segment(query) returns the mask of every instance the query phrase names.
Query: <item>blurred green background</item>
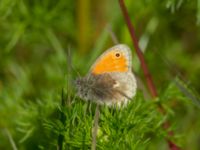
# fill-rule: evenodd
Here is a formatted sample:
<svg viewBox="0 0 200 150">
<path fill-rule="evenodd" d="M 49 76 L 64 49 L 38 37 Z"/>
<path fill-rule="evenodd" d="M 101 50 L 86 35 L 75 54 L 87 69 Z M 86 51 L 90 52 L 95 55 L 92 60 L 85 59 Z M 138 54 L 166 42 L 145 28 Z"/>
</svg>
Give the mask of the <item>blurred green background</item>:
<svg viewBox="0 0 200 150">
<path fill-rule="evenodd" d="M 64 114 L 81 114 L 83 109 L 87 104 L 76 98 L 72 81 L 78 76 L 77 72 L 82 75 L 86 74 L 96 57 L 108 48 L 114 45 L 113 37 L 117 38 L 120 43 L 124 43 L 130 46 L 133 51 L 133 70 L 141 79 L 145 85 L 145 80 L 132 44 L 130 36 L 119 6 L 118 1 L 114 0 L 107 1 L 77 0 L 78 1 L 62 0 L 55 1 L 47 0 L 0 0 L 0 149 L 55 149 L 57 146 L 57 137 L 60 133 L 71 142 L 64 141 L 65 148 L 76 149 L 83 147 L 80 143 L 86 141 L 86 149 L 89 149 L 91 135 L 85 135 L 89 138 L 82 138 L 78 140 L 79 136 L 71 138 L 67 138 L 66 133 L 70 132 L 59 121 L 59 112 L 64 109 Z M 131 110 L 141 122 L 135 122 L 138 134 L 133 141 L 131 149 L 167 149 L 166 143 L 164 139 L 167 135 L 162 130 L 160 123 L 167 118 L 171 123 L 175 134 L 172 140 L 185 150 L 196 150 L 200 149 L 200 119 L 199 121 L 200 106 L 198 102 L 200 87 L 200 0 L 143 0 L 137 1 L 125 0 L 126 5 L 133 24 L 147 63 L 159 93 L 158 101 L 161 101 L 167 111 L 166 116 L 159 116 L 156 111 L 155 102 L 149 102 L 145 101 L 141 93 L 137 96 L 141 101 L 133 103 L 135 110 Z M 61 93 L 62 87 L 64 90 L 64 96 L 66 100 L 70 93 L 73 100 L 73 107 L 69 110 L 60 106 L 61 100 Z M 99 149 L 105 149 L 111 147 L 112 143 L 105 145 L 106 137 L 99 139 Z M 87 127 L 83 132 L 90 131 L 93 113 L 87 113 L 91 115 L 86 117 L 88 122 Z M 181 91 L 174 82 L 178 78 L 182 86 L 187 92 Z M 153 118 L 152 126 L 148 124 L 143 123 L 142 118 L 148 122 L 148 118 Z M 71 52 L 71 65 L 67 58 L 68 48 Z M 77 122 L 70 126 L 78 129 L 82 127 Z M 127 115 L 131 108 L 130 106 L 122 114 Z M 154 129 L 155 125 L 159 128 L 150 132 L 150 127 Z M 107 116 L 105 107 L 103 111 L 103 116 Z M 196 98 L 192 98 L 186 94 L 188 92 Z M 113 117 L 116 117 L 111 115 L 111 120 L 116 121 Z M 73 67 L 69 74 L 69 67 Z M 126 128 L 129 122 L 123 127 Z M 104 129 L 105 124 L 101 123 Z M 100 119 L 106 121 L 103 117 Z M 144 108 L 146 111 L 143 115 Z M 59 131 L 56 130 L 58 125 Z M 112 140 L 117 141 L 114 137 Z M 70 87 L 66 86 L 70 83 Z"/>
</svg>

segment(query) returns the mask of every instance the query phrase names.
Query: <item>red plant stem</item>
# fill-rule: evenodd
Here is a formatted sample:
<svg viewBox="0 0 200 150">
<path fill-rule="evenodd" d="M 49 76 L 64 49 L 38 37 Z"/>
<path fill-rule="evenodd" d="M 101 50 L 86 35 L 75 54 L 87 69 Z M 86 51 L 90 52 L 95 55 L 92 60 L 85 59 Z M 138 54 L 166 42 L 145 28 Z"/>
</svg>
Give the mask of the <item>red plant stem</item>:
<svg viewBox="0 0 200 150">
<path fill-rule="evenodd" d="M 136 38 L 134 29 L 130 19 L 125 5 L 123 0 L 119 0 L 122 11 L 126 22 L 132 39 L 135 49 L 141 63 L 142 68 L 146 79 L 147 80 L 147 84 L 151 94 L 153 97 L 157 97 L 157 91 L 153 82 L 152 79 L 151 75 L 145 62 L 143 54 L 139 47 L 137 38 Z"/>
<path fill-rule="evenodd" d="M 134 28 L 132 24 L 129 16 L 128 13 L 127 9 L 124 3 L 124 0 L 119 0 L 119 3 L 124 17 L 128 27 L 132 40 L 133 44 L 135 48 L 135 50 L 140 61 L 142 69 L 144 73 L 145 78 L 147 82 L 148 89 L 149 89 L 152 96 L 152 97 L 156 97 L 158 96 L 156 88 L 154 84 L 150 73 L 148 69 L 147 65 L 145 61 L 144 56 L 140 48 L 139 47 L 138 41 L 135 34 Z M 167 140 L 170 150 L 180 150 L 180 148 L 176 146 L 177 145 L 170 140 Z M 169 122 L 165 122 L 163 127 L 166 129 L 169 127 Z M 160 112 L 164 114 L 165 112 L 161 105 L 159 108 Z M 170 131 L 168 133 L 169 136 L 172 136 L 174 132 Z"/>
</svg>

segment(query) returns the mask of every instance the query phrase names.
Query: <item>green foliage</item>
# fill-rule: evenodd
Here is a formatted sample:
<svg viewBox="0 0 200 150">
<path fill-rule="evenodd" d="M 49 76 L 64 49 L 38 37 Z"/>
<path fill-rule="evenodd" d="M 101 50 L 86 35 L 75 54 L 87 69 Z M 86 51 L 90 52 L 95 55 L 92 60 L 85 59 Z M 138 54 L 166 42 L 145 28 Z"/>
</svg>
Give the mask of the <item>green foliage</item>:
<svg viewBox="0 0 200 150">
<path fill-rule="evenodd" d="M 109 1 L 93 2 L 84 1 L 84 5 L 78 2 L 61 0 L 57 1 L 45 0 L 41 1 L 21 0 L 0 0 L 0 7 L 0 122 L 0 149 L 56 149 L 61 141 L 65 149 L 90 149 L 92 136 L 91 136 L 94 119 L 95 104 L 83 101 L 76 97 L 73 81 L 77 76 L 77 72 L 84 75 L 100 53 L 113 44 L 109 32 L 113 32 L 121 43 L 126 43 L 132 48 L 132 42 L 117 2 L 113 0 Z M 138 1 L 126 0 L 126 4 L 140 42 L 141 47 L 145 54 L 145 58 L 160 96 L 153 100 L 145 96 L 145 92 L 138 89 L 137 95 L 125 108 L 111 108 L 104 106 L 100 107 L 101 112 L 97 140 L 97 149 L 167 149 L 166 138 L 169 138 L 184 149 L 199 150 L 200 121 L 199 116 L 199 104 L 200 78 L 200 65 L 199 52 L 200 30 L 199 26 L 200 14 L 200 0 L 142 0 Z M 133 53 L 133 70 L 144 81 L 140 65 L 135 53 Z M 163 116 L 158 110 L 158 105 L 162 105 L 167 110 Z M 168 130 L 163 129 L 162 126 L 165 121 L 169 121 L 171 125 Z M 61 105 L 63 87 L 65 105 Z M 173 131 L 175 135 L 169 136 L 167 130 Z M 68 48 L 70 48 L 71 55 L 66 58 Z M 70 96 L 71 105 L 67 104 Z M 67 58 L 72 60 L 70 65 Z"/>
<path fill-rule="evenodd" d="M 161 126 L 164 120 L 162 115 L 158 113 L 157 109 L 157 105 L 152 101 L 145 101 L 141 94 L 138 94 L 136 97 L 127 107 L 121 108 L 116 107 L 110 108 L 106 106 L 102 106 L 100 112 L 101 112 L 98 132 L 97 143 L 97 149 L 108 149 L 112 148 L 116 149 L 120 148 L 125 149 L 125 148 L 136 149 L 141 148 L 145 149 L 149 145 L 152 138 L 157 139 L 164 138 L 166 134 L 163 130 Z M 44 121 L 44 125 L 45 129 L 52 132 L 56 135 L 62 134 L 65 138 L 64 144 L 65 148 L 76 149 L 76 148 L 85 149 L 89 149 L 91 145 L 91 137 L 93 122 L 94 113 L 94 109 L 95 105 L 91 103 L 86 103 L 76 99 L 75 98 L 72 102 L 71 106 L 61 108 L 60 110 L 65 114 L 66 120 L 64 124 L 58 119 Z M 56 146 L 56 143 L 52 144 L 52 148 Z M 54 141 L 53 139 L 50 141 Z"/>
</svg>

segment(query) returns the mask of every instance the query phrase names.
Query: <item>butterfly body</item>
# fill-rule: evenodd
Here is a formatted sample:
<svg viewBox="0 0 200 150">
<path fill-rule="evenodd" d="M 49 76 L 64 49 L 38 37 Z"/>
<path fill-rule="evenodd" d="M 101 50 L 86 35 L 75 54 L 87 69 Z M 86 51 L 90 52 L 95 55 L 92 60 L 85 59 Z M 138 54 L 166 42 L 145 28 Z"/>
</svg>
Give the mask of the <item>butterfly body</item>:
<svg viewBox="0 0 200 150">
<path fill-rule="evenodd" d="M 80 78 L 76 80 L 77 89 L 79 97 L 83 98 L 85 100 L 89 100 L 94 101 L 100 104 L 106 104 L 108 105 L 125 103 L 129 100 L 135 95 L 136 89 L 136 81 L 134 76 L 131 70 L 131 53 L 129 48 L 125 45 L 120 44 L 113 47 L 109 49 L 100 56 L 91 68 L 88 74 L 84 77 Z"/>
</svg>

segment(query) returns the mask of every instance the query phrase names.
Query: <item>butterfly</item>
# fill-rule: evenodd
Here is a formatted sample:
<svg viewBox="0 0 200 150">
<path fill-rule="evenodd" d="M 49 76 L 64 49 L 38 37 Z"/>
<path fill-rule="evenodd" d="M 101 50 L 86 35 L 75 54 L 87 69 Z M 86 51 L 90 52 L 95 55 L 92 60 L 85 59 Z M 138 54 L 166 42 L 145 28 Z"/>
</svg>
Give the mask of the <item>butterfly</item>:
<svg viewBox="0 0 200 150">
<path fill-rule="evenodd" d="M 123 44 L 119 44 L 110 48 L 103 53 L 95 62 L 90 69 L 88 73 L 85 77 L 81 77 L 75 80 L 76 85 L 77 93 L 79 97 L 87 101 L 93 101 L 99 104 L 105 104 L 110 106 L 113 105 L 118 105 L 125 104 L 135 96 L 137 86 L 135 77 L 132 71 L 132 56 L 130 48 L 127 45 Z"/>
</svg>

